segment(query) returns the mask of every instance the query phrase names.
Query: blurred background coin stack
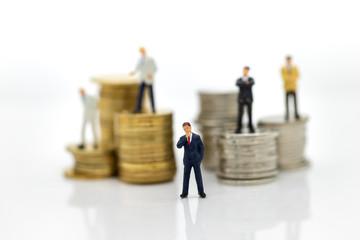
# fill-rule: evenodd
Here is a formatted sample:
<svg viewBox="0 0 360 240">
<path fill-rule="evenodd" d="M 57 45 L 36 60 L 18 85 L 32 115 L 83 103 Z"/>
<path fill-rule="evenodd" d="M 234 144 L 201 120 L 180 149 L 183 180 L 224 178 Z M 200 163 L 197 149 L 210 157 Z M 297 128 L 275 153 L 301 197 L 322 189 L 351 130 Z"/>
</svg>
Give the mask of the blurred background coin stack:
<svg viewBox="0 0 360 240">
<path fill-rule="evenodd" d="M 116 159 L 114 150 L 110 148 L 99 147 L 95 149 L 93 148 L 93 144 L 86 144 L 84 149 L 79 149 L 77 144 L 69 144 L 66 149 L 73 155 L 75 162 L 75 166 L 66 170 L 64 175 L 69 178 L 78 179 L 90 179 L 107 178 L 112 176 L 115 174 L 116 168 L 115 159 Z"/>
<path fill-rule="evenodd" d="M 119 179 L 126 182 L 144 184 L 163 182 L 172 180 L 176 172 L 176 166 L 173 148 L 173 132 L 172 125 L 173 121 L 171 112 L 157 112 L 156 114 L 148 113 L 139 114 L 121 113 L 115 115 L 115 139 L 118 156 L 118 167 Z"/>
<path fill-rule="evenodd" d="M 100 85 L 100 94 L 99 105 L 100 119 L 101 141 L 101 145 L 106 146 L 114 147 L 114 113 L 118 112 L 127 111 L 131 111 L 135 108 L 138 91 L 138 87 L 139 83 L 137 78 L 125 74 L 123 75 L 108 75 L 96 76 L 92 78 L 92 81 Z"/>
<path fill-rule="evenodd" d="M 306 166 L 308 165 L 308 161 L 303 157 L 306 140 L 306 130 L 305 126 L 309 118 L 303 115 L 299 120 L 291 119 L 287 122 L 283 116 L 275 116 L 273 117 L 266 117 L 259 120 L 258 125 L 259 129 L 274 130 L 278 132 L 279 136 L 277 140 L 278 146 L 279 160 L 278 164 L 280 169 L 294 169 Z"/>
<path fill-rule="evenodd" d="M 200 113 L 196 122 L 197 122 L 201 131 L 202 135 L 201 137 L 203 141 L 205 149 L 203 163 L 205 167 L 210 170 L 214 170 L 218 169 L 220 156 L 219 157 L 218 140 L 220 134 L 227 132 L 231 132 L 235 131 L 237 118 L 237 92 L 204 92 L 199 92 L 200 104 Z"/>
<path fill-rule="evenodd" d="M 241 185 L 251 185 L 267 183 L 275 180 L 278 173 L 277 164 L 278 157 L 277 152 L 276 139 L 279 133 L 275 132 L 258 132 L 260 133 L 248 134 L 244 134 L 226 133 L 221 135 L 219 140 L 220 154 L 221 159 L 218 174 L 219 181 L 226 184 Z"/>
</svg>

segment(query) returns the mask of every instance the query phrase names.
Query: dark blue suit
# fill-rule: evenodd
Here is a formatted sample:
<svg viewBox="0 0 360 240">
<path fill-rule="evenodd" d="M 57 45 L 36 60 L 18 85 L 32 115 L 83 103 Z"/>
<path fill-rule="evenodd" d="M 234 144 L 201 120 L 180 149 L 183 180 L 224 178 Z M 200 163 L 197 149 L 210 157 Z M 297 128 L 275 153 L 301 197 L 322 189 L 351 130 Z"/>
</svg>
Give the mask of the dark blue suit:
<svg viewBox="0 0 360 240">
<path fill-rule="evenodd" d="M 201 172 L 200 165 L 202 161 L 204 152 L 204 146 L 201 139 L 199 135 L 192 133 L 192 137 L 190 145 L 188 144 L 188 140 L 185 135 L 180 138 L 177 144 L 177 148 L 181 148 L 184 147 L 184 156 L 183 160 L 184 168 L 183 187 L 182 194 L 188 195 L 190 172 L 191 174 L 191 168 L 194 168 L 195 176 L 198 189 L 198 193 L 204 193 L 204 191 Z"/>
</svg>

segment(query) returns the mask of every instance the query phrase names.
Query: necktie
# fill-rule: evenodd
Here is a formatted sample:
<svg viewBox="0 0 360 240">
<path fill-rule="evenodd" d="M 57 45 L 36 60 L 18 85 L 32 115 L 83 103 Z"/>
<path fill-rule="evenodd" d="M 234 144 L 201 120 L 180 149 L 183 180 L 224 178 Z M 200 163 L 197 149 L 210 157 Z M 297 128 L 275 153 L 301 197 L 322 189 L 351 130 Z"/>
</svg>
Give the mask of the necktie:
<svg viewBox="0 0 360 240">
<path fill-rule="evenodd" d="M 188 136 L 188 143 L 190 146 L 190 136 Z"/>
</svg>

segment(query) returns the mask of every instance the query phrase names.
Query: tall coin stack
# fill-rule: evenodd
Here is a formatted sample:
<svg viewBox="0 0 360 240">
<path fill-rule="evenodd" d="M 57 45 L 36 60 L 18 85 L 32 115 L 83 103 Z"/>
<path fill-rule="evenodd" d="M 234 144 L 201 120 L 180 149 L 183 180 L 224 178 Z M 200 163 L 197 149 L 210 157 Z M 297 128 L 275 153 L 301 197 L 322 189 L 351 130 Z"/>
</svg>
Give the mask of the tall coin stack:
<svg viewBox="0 0 360 240">
<path fill-rule="evenodd" d="M 100 85 L 100 95 L 99 106 L 100 118 L 101 140 L 101 145 L 110 146 L 114 147 L 114 132 L 113 128 L 114 124 L 113 120 L 114 118 L 114 113 L 119 112 L 126 110 L 131 112 L 135 107 L 138 91 L 138 86 L 139 84 L 137 78 L 126 75 L 103 75 L 101 76 L 96 76 L 92 78 L 92 81 Z"/>
<path fill-rule="evenodd" d="M 90 144 L 86 144 L 85 149 L 78 149 L 78 145 L 74 144 L 69 144 L 66 149 L 73 154 L 75 160 L 75 164 L 74 168 L 70 168 L 65 171 L 65 176 L 69 178 L 80 179 L 89 179 L 106 178 L 110 177 L 114 175 L 116 168 L 115 159 L 115 150 L 108 148 L 99 147 L 95 149 Z"/>
<path fill-rule="evenodd" d="M 309 165 L 308 164 L 308 161 L 303 157 L 306 140 L 306 130 L 305 126 L 309 118 L 303 115 L 299 120 L 291 119 L 287 121 L 285 119 L 283 116 L 275 116 L 273 117 L 268 117 L 260 119 L 257 126 L 261 129 L 275 130 L 275 131 L 279 132 L 278 143 L 279 162 L 278 163 L 280 169 L 294 169 Z"/>
<path fill-rule="evenodd" d="M 198 117 L 197 122 L 202 133 L 202 138 L 205 147 L 203 164 L 207 169 L 212 170 L 218 169 L 220 156 L 219 157 L 218 141 L 219 135 L 227 131 L 231 132 L 235 131 L 237 116 L 237 92 L 199 92 L 200 102 L 200 113 Z"/>
<path fill-rule="evenodd" d="M 172 112 L 158 112 L 155 114 L 140 114 L 120 113 L 115 115 L 115 140 L 118 153 L 118 167 L 119 179 L 126 182 L 133 183 L 145 184 L 168 181 L 172 180 L 176 171 L 176 166 L 173 148 Z"/>
<path fill-rule="evenodd" d="M 251 185 L 267 183 L 275 180 L 278 173 L 277 164 L 278 155 L 277 154 L 276 138 L 279 134 L 275 132 L 258 132 L 260 133 L 248 134 L 244 134 L 226 133 L 220 136 L 219 144 L 220 148 L 220 158 L 221 156 L 220 166 L 218 172 L 218 178 L 221 183 L 237 185 Z"/>
</svg>

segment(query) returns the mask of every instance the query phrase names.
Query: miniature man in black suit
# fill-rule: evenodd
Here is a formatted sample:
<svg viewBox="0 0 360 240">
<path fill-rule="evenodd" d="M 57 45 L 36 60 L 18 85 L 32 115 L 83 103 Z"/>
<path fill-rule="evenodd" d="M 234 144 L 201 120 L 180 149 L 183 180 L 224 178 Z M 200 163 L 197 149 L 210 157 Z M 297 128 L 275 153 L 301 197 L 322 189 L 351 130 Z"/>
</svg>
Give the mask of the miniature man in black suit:
<svg viewBox="0 0 360 240">
<path fill-rule="evenodd" d="M 247 111 L 249 120 L 248 125 L 250 133 L 255 133 L 254 128 L 252 122 L 252 104 L 253 100 L 252 91 L 252 87 L 254 84 L 254 80 L 250 76 L 249 78 L 248 73 L 250 69 L 249 67 L 245 66 L 243 70 L 243 77 L 239 78 L 236 82 L 236 84 L 239 88 L 240 91 L 238 97 L 238 102 L 239 106 L 238 115 L 237 128 L 235 132 L 236 133 L 241 133 L 242 123 L 242 119 L 244 107 L 245 106 L 247 107 Z"/>
<path fill-rule="evenodd" d="M 186 134 L 186 135 L 181 136 L 177 144 L 177 148 L 181 148 L 184 147 L 184 153 L 183 162 L 184 166 L 183 187 L 182 194 L 179 196 L 182 198 L 186 198 L 188 194 L 189 182 L 190 175 L 191 171 L 191 168 L 193 168 L 195 173 L 195 177 L 199 194 L 202 199 L 206 197 L 204 191 L 201 172 L 200 165 L 202 161 L 204 152 L 204 146 L 201 139 L 199 135 L 191 132 L 191 124 L 188 122 L 183 123 L 183 128 Z"/>
</svg>

